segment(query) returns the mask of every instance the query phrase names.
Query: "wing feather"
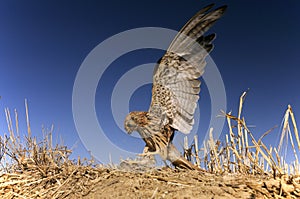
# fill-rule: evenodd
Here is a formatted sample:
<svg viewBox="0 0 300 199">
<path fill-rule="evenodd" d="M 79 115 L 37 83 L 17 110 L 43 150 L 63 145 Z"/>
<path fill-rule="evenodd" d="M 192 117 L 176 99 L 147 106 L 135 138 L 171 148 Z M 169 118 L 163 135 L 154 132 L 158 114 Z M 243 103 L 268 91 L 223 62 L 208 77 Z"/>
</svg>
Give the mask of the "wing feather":
<svg viewBox="0 0 300 199">
<path fill-rule="evenodd" d="M 223 6 L 216 9 L 210 12 L 206 12 L 209 10 L 213 7 L 213 3 L 201 10 L 192 18 L 187 23 L 180 31 L 171 44 L 168 50 L 169 51 L 175 52 L 179 52 L 185 49 L 190 45 L 194 43 L 192 39 L 197 39 L 202 36 L 207 30 L 211 28 L 214 24 L 224 13 L 227 7 L 228 6 Z"/>
<path fill-rule="evenodd" d="M 154 70 L 152 94 L 152 100 L 149 110 L 149 114 L 156 118 L 164 118 L 158 123 L 161 125 L 169 124 L 173 128 L 187 134 L 191 131 L 194 123 L 194 113 L 198 102 L 201 83 L 199 79 L 203 73 L 206 64 L 205 59 L 208 54 L 213 48 L 212 42 L 215 38 L 215 34 L 211 34 L 206 36 L 202 35 L 223 15 L 227 6 L 223 6 L 211 11 L 208 11 L 213 7 L 213 3 L 201 10 L 190 20 L 186 24 L 172 42 L 166 53 L 159 61 Z"/>
</svg>

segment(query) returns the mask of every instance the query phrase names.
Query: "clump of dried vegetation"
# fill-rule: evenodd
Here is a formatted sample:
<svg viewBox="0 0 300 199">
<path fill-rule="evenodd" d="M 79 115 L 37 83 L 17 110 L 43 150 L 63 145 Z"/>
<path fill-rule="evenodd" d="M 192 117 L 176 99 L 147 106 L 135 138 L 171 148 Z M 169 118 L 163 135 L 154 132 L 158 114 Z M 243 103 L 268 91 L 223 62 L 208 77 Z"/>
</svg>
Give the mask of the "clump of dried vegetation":
<svg viewBox="0 0 300 199">
<path fill-rule="evenodd" d="M 210 139 L 204 143 L 203 148 L 198 148 L 198 139 L 196 135 L 192 145 L 188 147 L 188 142 L 187 137 L 184 141 L 184 154 L 187 159 L 191 160 L 194 164 L 210 173 L 209 175 L 222 176 L 236 176 L 238 180 L 242 177 L 249 179 L 256 179 L 256 181 L 248 182 L 247 186 L 266 198 L 296 198 L 300 197 L 300 187 L 299 164 L 297 155 L 300 149 L 300 144 L 296 121 L 291 106 L 288 106 L 284 118 L 279 146 L 277 147 L 268 147 L 263 143 L 263 138 L 272 131 L 272 129 L 263 134 L 257 141 L 246 124 L 245 118 L 242 115 L 242 109 L 246 94 L 245 91 L 241 97 L 237 116 L 234 116 L 230 113 L 222 113 L 227 121 L 229 132 L 225 135 L 225 139 L 224 143 L 218 140 L 213 140 L 213 128 L 210 132 Z M 92 160 L 70 160 L 71 150 L 60 144 L 53 144 L 52 137 L 52 131 L 46 133 L 41 141 L 37 140 L 31 133 L 28 111 L 28 107 L 25 100 L 26 119 L 27 125 L 27 135 L 23 137 L 20 136 L 19 129 L 18 114 L 16 110 L 14 112 L 14 118 L 12 118 L 9 109 L 5 109 L 6 119 L 8 127 L 8 133 L 0 136 L 0 198 L 81 198 L 89 194 L 98 182 L 103 182 L 104 179 L 109 178 L 110 173 L 114 173 L 117 168 L 109 168 L 105 166 L 97 164 Z M 289 164 L 285 162 L 284 158 L 279 153 L 282 149 L 284 139 L 289 139 L 292 148 L 295 161 Z M 157 189 L 154 190 L 153 197 L 157 194 Z M 297 147 L 293 144 L 295 138 Z M 155 176 L 155 179 L 160 179 L 161 177 Z M 168 182 L 168 177 L 163 180 Z M 167 172 L 160 169 L 159 172 Z M 172 181 L 174 184 L 174 177 Z"/>
<path fill-rule="evenodd" d="M 74 197 L 81 197 L 88 194 L 93 187 L 97 182 L 99 171 L 93 164 L 93 160 L 81 162 L 79 157 L 76 161 L 69 159 L 71 152 L 67 147 L 59 144 L 53 146 L 52 139 L 52 132 L 46 133 L 41 141 L 37 141 L 36 137 L 32 136 L 31 131 L 28 114 L 28 107 L 25 100 L 27 128 L 27 134 L 23 139 L 19 133 L 18 114 L 15 109 L 15 126 L 12 118 L 9 109 L 5 109 L 6 118 L 8 126 L 9 135 L 0 136 L 0 158 L 1 162 L 0 175 L 0 194 L 1 198 L 65 198 L 71 195 Z"/>
<path fill-rule="evenodd" d="M 272 146 L 268 147 L 263 143 L 263 138 L 273 131 L 275 127 L 267 131 L 257 140 L 255 138 L 247 126 L 246 121 L 242 114 L 243 105 L 247 92 L 241 94 L 238 112 L 238 116 L 233 116 L 231 112 L 227 113 L 223 112 L 223 116 L 226 117 L 229 131 L 225 136 L 225 144 L 213 139 L 213 129 L 210 129 L 210 139 L 204 144 L 204 148 L 198 150 L 198 139 L 196 135 L 194 138 L 194 144 L 189 147 L 187 139 L 184 140 L 185 156 L 189 159 L 194 159 L 195 164 L 209 172 L 219 174 L 224 174 L 229 173 L 238 174 L 250 177 L 255 176 L 264 177 L 264 182 L 255 186 L 251 186 L 269 198 L 282 198 L 280 197 L 296 198 L 300 198 L 300 182 L 298 154 L 300 150 L 300 141 L 296 121 L 290 104 L 285 113 L 281 130 L 280 141 L 277 148 Z M 283 148 L 283 141 L 286 140 L 286 149 L 290 145 L 293 151 L 294 161 L 290 163 L 285 162 L 285 157 L 279 155 Z M 199 158 L 199 151 L 203 151 L 203 158 Z M 294 139 L 296 139 L 297 147 L 295 146 Z M 291 130 L 290 123 L 293 125 Z"/>
</svg>

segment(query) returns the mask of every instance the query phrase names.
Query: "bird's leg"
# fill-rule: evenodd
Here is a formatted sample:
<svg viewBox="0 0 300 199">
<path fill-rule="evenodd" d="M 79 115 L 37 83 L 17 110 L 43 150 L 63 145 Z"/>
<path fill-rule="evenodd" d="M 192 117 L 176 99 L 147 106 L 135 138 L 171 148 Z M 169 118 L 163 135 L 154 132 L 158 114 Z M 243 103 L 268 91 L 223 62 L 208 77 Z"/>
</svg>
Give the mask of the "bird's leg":
<svg viewBox="0 0 300 199">
<path fill-rule="evenodd" d="M 154 164 L 156 163 L 155 156 L 153 156 L 157 154 L 156 151 L 151 152 L 149 151 L 149 147 L 146 145 L 143 150 L 143 153 L 142 154 L 138 154 L 138 156 L 142 157 L 144 160 L 148 160 L 152 162 Z"/>
<path fill-rule="evenodd" d="M 204 171 L 204 170 L 199 168 L 195 165 L 191 164 L 193 163 L 184 158 L 172 143 L 169 143 L 167 150 L 167 160 L 169 160 L 175 167 L 187 169 L 194 170 Z"/>
<path fill-rule="evenodd" d="M 153 156 L 159 154 L 159 152 L 157 151 L 149 151 L 149 147 L 146 145 L 143 150 L 143 153 L 142 154 L 138 154 L 138 156 L 146 157 L 149 156 Z"/>
<path fill-rule="evenodd" d="M 151 167 L 155 166 L 156 162 L 154 155 L 150 154 L 152 153 L 147 151 L 149 151 L 149 147 L 147 146 L 145 146 L 145 147 L 142 154 L 138 154 L 139 158 L 138 156 L 135 160 L 125 160 L 120 163 L 120 166 L 126 168 L 140 168 L 138 169 L 145 168 L 153 168 Z"/>
<path fill-rule="evenodd" d="M 161 158 L 165 165 L 165 167 L 170 168 L 170 167 L 167 162 L 168 151 L 168 147 L 166 145 L 164 148 L 163 146 L 160 150 L 160 153 L 159 154 Z"/>
<path fill-rule="evenodd" d="M 149 147 L 146 145 L 143 150 L 143 154 L 148 152 L 149 151 Z"/>
<path fill-rule="evenodd" d="M 155 156 L 153 155 L 157 155 L 159 154 L 165 166 L 165 167 L 170 168 L 169 164 L 167 162 L 167 152 L 168 150 L 166 146 L 164 149 L 152 151 L 149 151 L 149 147 L 146 145 L 144 148 L 143 152 L 142 154 L 138 154 L 139 156 L 146 157 L 152 160 L 155 160 Z"/>
<path fill-rule="evenodd" d="M 140 154 L 137 155 L 139 156 L 150 156 L 159 154 L 159 152 L 155 151 L 153 152 L 148 152 Z"/>
</svg>

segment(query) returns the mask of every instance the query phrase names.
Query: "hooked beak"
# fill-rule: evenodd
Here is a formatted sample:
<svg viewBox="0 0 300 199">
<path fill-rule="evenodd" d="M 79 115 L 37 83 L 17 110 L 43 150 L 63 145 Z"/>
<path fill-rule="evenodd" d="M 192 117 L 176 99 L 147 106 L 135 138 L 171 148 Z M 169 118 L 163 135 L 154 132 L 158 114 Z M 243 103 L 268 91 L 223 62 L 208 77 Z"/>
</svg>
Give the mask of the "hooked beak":
<svg viewBox="0 0 300 199">
<path fill-rule="evenodd" d="M 125 129 L 128 134 L 131 134 L 133 132 L 133 128 L 130 126 L 126 126 Z"/>
<path fill-rule="evenodd" d="M 130 118 L 132 117 L 128 118 L 128 116 L 125 120 L 124 127 L 127 133 L 130 134 L 134 131 L 135 131 L 136 127 L 136 123 Z"/>
</svg>

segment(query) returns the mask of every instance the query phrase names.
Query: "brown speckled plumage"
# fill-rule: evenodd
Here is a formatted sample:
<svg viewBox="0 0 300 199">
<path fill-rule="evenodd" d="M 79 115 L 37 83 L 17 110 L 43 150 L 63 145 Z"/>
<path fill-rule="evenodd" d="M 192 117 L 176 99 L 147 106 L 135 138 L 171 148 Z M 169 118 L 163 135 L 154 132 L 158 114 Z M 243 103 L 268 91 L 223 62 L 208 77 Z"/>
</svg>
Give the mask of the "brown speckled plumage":
<svg viewBox="0 0 300 199">
<path fill-rule="evenodd" d="M 173 165 L 185 168 L 193 168 L 192 164 L 183 158 L 172 143 L 175 129 L 187 135 L 192 129 L 194 122 L 194 114 L 199 97 L 200 87 L 200 78 L 204 71 L 206 63 L 205 58 L 213 47 L 212 42 L 215 38 L 215 34 L 204 36 L 203 34 L 225 13 L 226 5 L 211 11 L 213 5 L 209 5 L 201 10 L 193 17 L 186 24 L 175 38 L 165 54 L 159 61 L 154 70 L 153 79 L 152 98 L 150 107 L 148 112 L 132 112 L 128 114 L 125 120 L 125 129 L 129 134 L 133 131 L 137 131 L 145 142 L 146 144 L 144 151 L 146 153 L 152 152 L 159 153 L 163 160 L 167 160 L 171 161 Z"/>
</svg>

